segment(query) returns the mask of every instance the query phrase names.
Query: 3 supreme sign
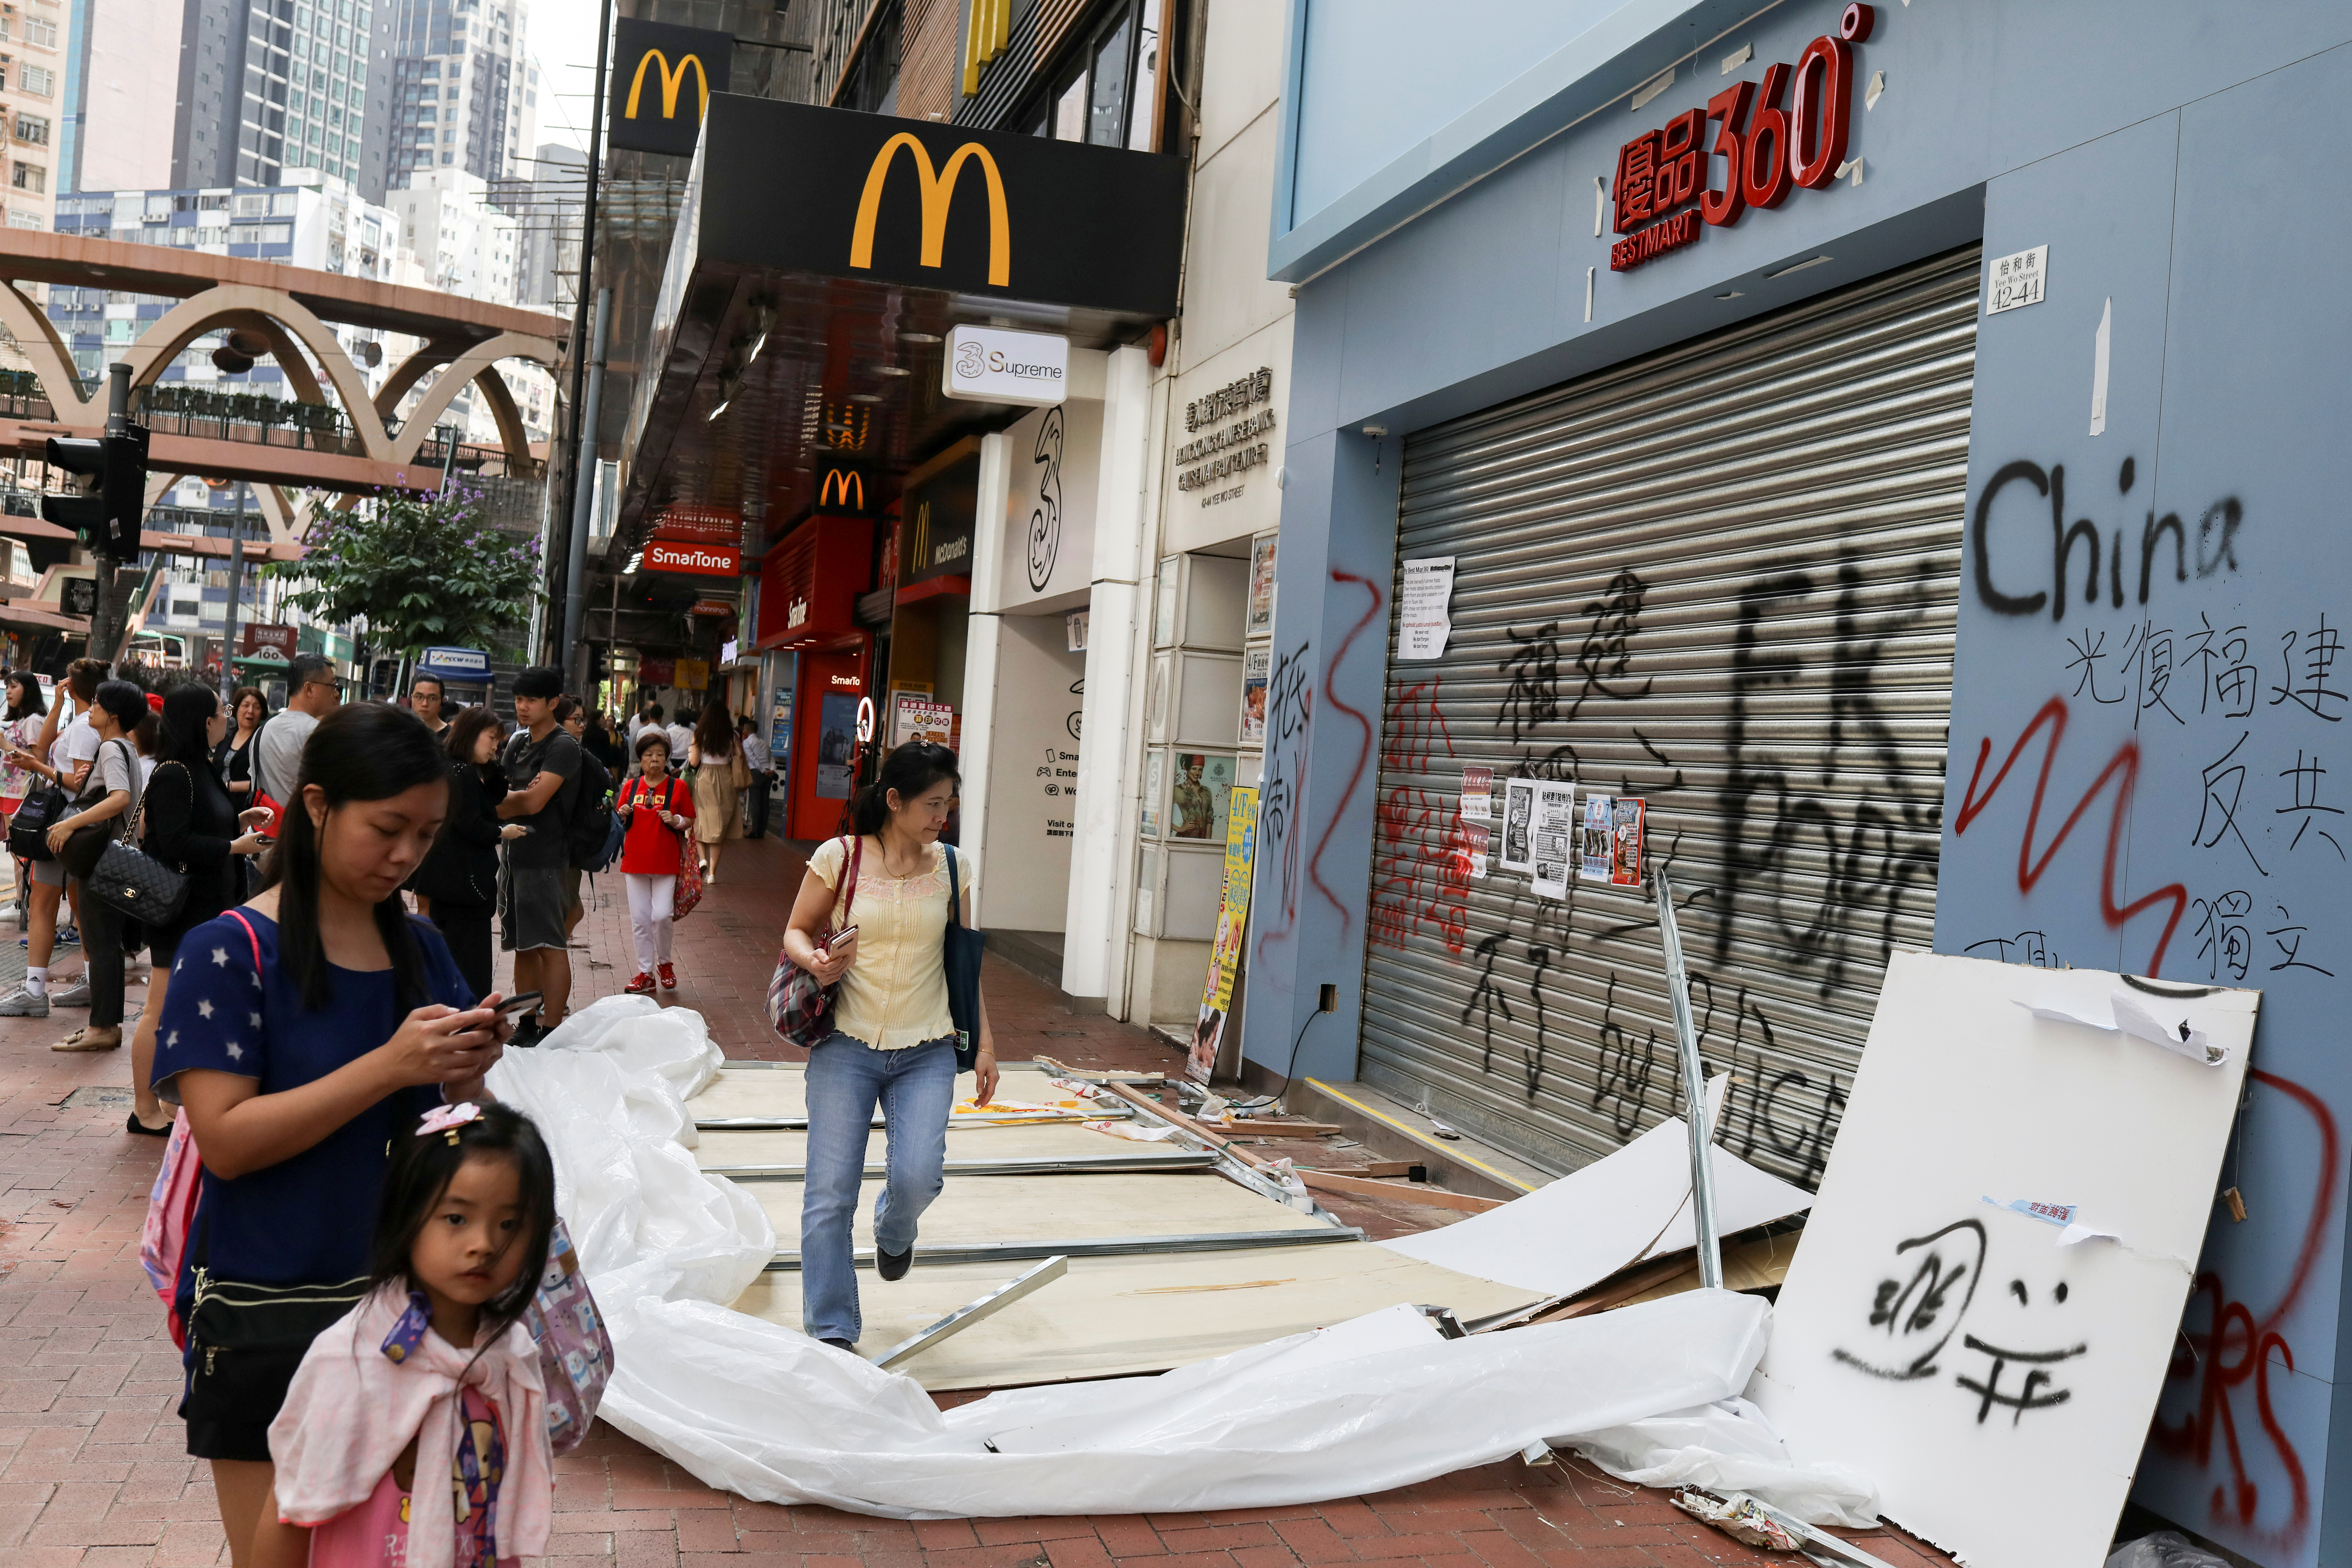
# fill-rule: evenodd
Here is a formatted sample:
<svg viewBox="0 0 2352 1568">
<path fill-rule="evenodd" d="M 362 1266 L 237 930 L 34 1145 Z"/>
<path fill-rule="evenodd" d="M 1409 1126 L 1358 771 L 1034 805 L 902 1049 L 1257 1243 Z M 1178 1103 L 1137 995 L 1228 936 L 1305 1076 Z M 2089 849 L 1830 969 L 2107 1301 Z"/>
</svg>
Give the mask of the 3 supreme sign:
<svg viewBox="0 0 2352 1568">
<path fill-rule="evenodd" d="M 1628 237 L 1611 247 L 1611 269 L 1621 272 L 1697 239 L 1700 221 L 1716 227 L 1735 224 L 1748 207 L 1777 208 L 1793 187 L 1822 188 L 1835 179 L 1845 161 L 1855 73 L 1853 45 L 1868 39 L 1875 25 L 1873 6 L 1853 3 L 1844 12 L 1837 37 L 1815 37 L 1794 64 L 1770 65 L 1761 85 L 1744 80 L 1620 148 L 1612 190 L 1616 232 Z M 1719 188 L 1711 184 L 1716 156 L 1722 157 L 1726 178 Z M 1705 141 L 1709 124 L 1717 127 L 1711 143 Z"/>
<path fill-rule="evenodd" d="M 656 538 L 646 545 L 641 564 L 641 570 L 702 575 L 732 576 L 739 574 L 739 552 L 733 548 Z"/>
</svg>

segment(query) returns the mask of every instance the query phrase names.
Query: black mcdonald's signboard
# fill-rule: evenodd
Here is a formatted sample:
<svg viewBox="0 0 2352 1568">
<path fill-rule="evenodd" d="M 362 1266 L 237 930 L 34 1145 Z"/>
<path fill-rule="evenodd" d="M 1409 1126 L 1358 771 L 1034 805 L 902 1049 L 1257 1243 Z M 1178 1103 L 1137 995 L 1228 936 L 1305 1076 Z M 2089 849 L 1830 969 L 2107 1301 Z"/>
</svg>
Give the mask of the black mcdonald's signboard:
<svg viewBox="0 0 2352 1568">
<path fill-rule="evenodd" d="M 815 479 L 815 510 L 822 513 L 864 516 L 870 515 L 872 505 L 866 478 L 859 468 L 844 464 L 827 462 L 818 465 Z"/>
<path fill-rule="evenodd" d="M 1145 319 L 1175 313 L 1186 174 L 1178 157 L 740 96 L 712 99 L 701 165 L 698 239 L 700 261 L 1100 310 Z"/>
<path fill-rule="evenodd" d="M 730 33 L 623 18 L 617 22 L 615 64 L 607 83 L 610 143 L 613 148 L 692 156 L 709 102 L 729 89 L 733 36 Z"/>
</svg>

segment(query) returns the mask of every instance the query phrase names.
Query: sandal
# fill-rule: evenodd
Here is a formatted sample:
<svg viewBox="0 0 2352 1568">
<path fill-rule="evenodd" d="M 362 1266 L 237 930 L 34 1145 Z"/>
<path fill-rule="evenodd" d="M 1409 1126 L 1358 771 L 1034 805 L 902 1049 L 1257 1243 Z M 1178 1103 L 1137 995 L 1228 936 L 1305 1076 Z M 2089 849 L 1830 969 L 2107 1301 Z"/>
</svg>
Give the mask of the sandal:
<svg viewBox="0 0 2352 1568">
<path fill-rule="evenodd" d="M 92 1038 L 102 1033 L 97 1026 L 87 1026 L 76 1030 L 52 1046 L 51 1050 L 60 1052 L 94 1052 L 119 1048 L 122 1042 L 120 1027 L 102 1032 L 111 1035 L 111 1038 Z"/>
</svg>

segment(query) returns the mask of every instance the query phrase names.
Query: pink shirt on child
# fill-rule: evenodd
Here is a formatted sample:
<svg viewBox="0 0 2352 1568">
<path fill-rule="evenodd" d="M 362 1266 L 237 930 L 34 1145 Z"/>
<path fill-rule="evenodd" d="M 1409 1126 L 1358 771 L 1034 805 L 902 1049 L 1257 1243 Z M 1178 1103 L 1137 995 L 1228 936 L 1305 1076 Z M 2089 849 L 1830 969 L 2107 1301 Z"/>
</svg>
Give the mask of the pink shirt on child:
<svg viewBox="0 0 2352 1568">
<path fill-rule="evenodd" d="M 314 1528 L 311 1538 L 310 1568 L 405 1568 L 409 1531 L 410 1494 L 400 1489 L 394 1475 L 387 1470 L 367 1500 Z M 462 1568 L 518 1568 L 520 1558 L 492 1559 L 486 1535 L 492 1498 L 501 1476 L 492 1474 L 481 1478 L 468 1492 L 469 1515 L 457 1522 L 455 1561 Z M 466 1421 L 478 1428 L 477 1450 L 485 1454 L 504 1447 L 496 1410 L 474 1387 L 464 1389 Z M 452 1485 L 462 1485 L 462 1478 L 453 1477 Z"/>
</svg>

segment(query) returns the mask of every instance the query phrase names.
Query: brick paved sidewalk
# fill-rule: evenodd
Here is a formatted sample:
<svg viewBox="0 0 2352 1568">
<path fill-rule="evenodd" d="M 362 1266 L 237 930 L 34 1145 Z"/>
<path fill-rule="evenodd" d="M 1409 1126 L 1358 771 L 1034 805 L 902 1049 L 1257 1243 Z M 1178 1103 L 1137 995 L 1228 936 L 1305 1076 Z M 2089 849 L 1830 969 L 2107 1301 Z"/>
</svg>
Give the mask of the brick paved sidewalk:
<svg viewBox="0 0 2352 1568">
<path fill-rule="evenodd" d="M 184 1568 L 228 1562 L 207 1470 L 185 1457 L 176 1407 L 181 1369 L 136 1257 L 160 1143 L 124 1133 L 125 1103 L 62 1104 L 122 1083 L 129 1052 L 58 1056 L 47 1047 L 77 1020 L 59 1013 L 46 1020 L 0 1020 L 0 1563 L 10 1568 Z M 1659 1493 L 1624 1487 L 1576 1462 L 1532 1470 L 1513 1460 L 1382 1494 L 1305 1507 L 1195 1514 L 896 1522 L 832 1510 L 754 1503 L 709 1489 L 645 1447 L 601 1426 L 581 1452 L 558 1462 L 556 1568 L 1280 1568 L 1323 1563 L 1440 1568 L 1679 1568 L 1769 1562 L 1676 1512 Z M 719 887 L 677 931 L 678 1004 L 700 1008 L 730 1056 L 786 1057 L 759 1016 L 784 908 L 799 879 L 800 857 L 773 841 L 730 846 Z M 1141 1029 L 1066 1010 L 1051 989 L 993 960 L 987 977 L 994 1023 L 1008 1060 L 1035 1049 L 1086 1064 L 1172 1067 L 1176 1052 Z M 618 992 L 631 973 L 625 910 L 617 879 L 606 879 L 575 954 L 578 1002 Z M 1444 1210 L 1349 1207 L 1343 1217 L 1385 1235 L 1455 1217 Z M 1948 1561 L 1887 1532 L 1857 1542 L 1896 1568 Z"/>
</svg>

